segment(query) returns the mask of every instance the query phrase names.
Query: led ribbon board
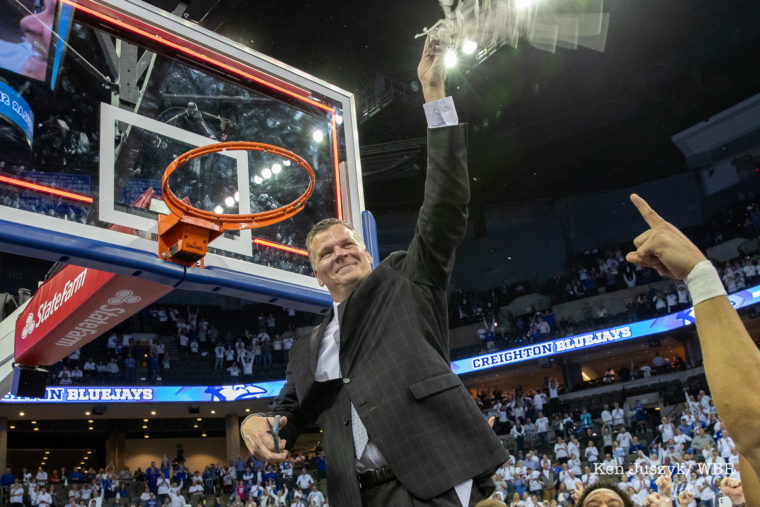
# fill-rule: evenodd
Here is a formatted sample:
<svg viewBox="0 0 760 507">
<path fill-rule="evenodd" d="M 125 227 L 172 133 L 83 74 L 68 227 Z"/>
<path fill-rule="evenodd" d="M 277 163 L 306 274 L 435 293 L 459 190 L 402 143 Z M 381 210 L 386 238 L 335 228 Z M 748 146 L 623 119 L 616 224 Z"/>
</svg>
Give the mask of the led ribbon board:
<svg viewBox="0 0 760 507">
<path fill-rule="evenodd" d="M 228 402 L 273 397 L 279 393 L 285 382 L 284 380 L 266 382 L 213 386 L 133 386 L 111 387 L 77 387 L 69 386 L 47 387 L 45 399 L 19 397 L 8 394 L 2 399 L 2 403 L 88 403 L 97 402 L 101 403 L 170 402 Z"/>
<path fill-rule="evenodd" d="M 513 349 L 501 351 L 451 362 L 452 370 L 458 375 L 539 358 L 545 358 L 607 344 L 620 342 L 673 330 L 694 324 L 694 307 L 660 317 L 625 325 L 607 328 Z M 760 302 L 760 285 L 729 295 L 730 302 L 737 310 Z"/>
<path fill-rule="evenodd" d="M 33 137 L 34 125 L 34 114 L 28 103 L 22 98 L 20 94 L 3 81 L 0 81 L 0 117 L 7 119 L 19 129 L 23 132 L 27 142 L 31 146 Z"/>
</svg>

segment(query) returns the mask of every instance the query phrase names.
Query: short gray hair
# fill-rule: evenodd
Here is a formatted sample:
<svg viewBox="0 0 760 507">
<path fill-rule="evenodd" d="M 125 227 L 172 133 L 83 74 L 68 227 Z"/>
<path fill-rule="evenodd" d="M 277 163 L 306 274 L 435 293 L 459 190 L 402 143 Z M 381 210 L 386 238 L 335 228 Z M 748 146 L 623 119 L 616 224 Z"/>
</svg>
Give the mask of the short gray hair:
<svg viewBox="0 0 760 507">
<path fill-rule="evenodd" d="M 337 218 L 326 218 L 316 223 L 311 229 L 307 235 L 306 240 L 306 248 L 308 252 L 311 265 L 315 270 L 315 265 L 312 248 L 313 242 L 316 235 L 327 230 L 335 225 L 341 225 L 350 231 L 354 239 L 362 248 L 366 249 L 366 245 L 357 230 L 349 223 Z"/>
</svg>

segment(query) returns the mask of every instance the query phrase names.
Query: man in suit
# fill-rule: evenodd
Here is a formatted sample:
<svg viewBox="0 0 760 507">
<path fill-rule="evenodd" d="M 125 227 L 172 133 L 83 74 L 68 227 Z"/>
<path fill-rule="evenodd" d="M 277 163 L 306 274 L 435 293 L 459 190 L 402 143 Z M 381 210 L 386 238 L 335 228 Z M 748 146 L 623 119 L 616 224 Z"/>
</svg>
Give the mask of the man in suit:
<svg viewBox="0 0 760 507">
<path fill-rule="evenodd" d="M 542 485 L 543 493 L 543 501 L 550 501 L 555 499 L 557 490 L 558 478 L 556 471 L 550 467 L 550 462 L 544 462 L 540 475 L 539 479 Z"/>
<path fill-rule="evenodd" d="M 443 53 L 437 42 L 428 37 L 418 69 L 428 120 L 428 167 L 424 198 L 415 233 L 407 252 L 394 252 L 372 271 L 372 259 L 356 230 L 336 219 L 326 219 L 315 225 L 307 238 L 307 247 L 317 281 L 328 289 L 334 301 L 332 310 L 312 333 L 299 339 L 291 350 L 286 383 L 276 401 L 273 413 L 280 415 L 281 435 L 287 450 L 304 427 L 315 421 L 323 429 L 330 504 L 339 507 L 405 505 L 470 506 L 492 492 L 491 474 L 508 456 L 458 377 L 450 370 L 446 294 L 455 250 L 465 233 L 469 198 L 465 126 L 459 125 L 451 98 L 445 96 Z M 274 452 L 272 435 L 267 432 L 274 420 L 266 413 L 247 417 L 240 430 L 252 454 L 266 459 L 283 460 L 288 452 Z"/>
</svg>

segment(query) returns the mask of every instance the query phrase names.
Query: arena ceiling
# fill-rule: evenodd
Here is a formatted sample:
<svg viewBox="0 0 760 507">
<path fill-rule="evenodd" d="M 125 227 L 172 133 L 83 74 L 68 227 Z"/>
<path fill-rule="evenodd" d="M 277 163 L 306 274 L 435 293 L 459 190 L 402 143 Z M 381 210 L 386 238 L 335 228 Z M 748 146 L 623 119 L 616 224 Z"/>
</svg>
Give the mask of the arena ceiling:
<svg viewBox="0 0 760 507">
<path fill-rule="evenodd" d="M 606 0 L 604 9 L 611 15 L 605 53 L 585 49 L 542 52 L 521 41 L 517 49 L 505 46 L 473 69 L 453 69 L 449 75 L 449 88 L 455 98 L 460 118 L 470 124 L 470 160 L 474 202 L 491 203 L 604 191 L 655 179 L 688 170 L 683 157 L 671 140 L 671 136 L 760 92 L 760 23 L 760 2 L 741 0 L 725 3 L 702 0 Z M 366 206 L 370 210 L 417 205 L 421 199 L 424 162 L 424 119 L 419 105 L 423 100 L 414 79 L 422 42 L 413 36 L 442 17 L 437 1 L 395 2 L 298 1 L 288 0 L 192 0 L 185 17 L 234 40 L 356 93 L 360 111 L 379 89 L 392 90 L 392 101 L 360 125 Z M 176 8 L 177 0 L 150 0 L 153 5 L 169 10 Z"/>
</svg>

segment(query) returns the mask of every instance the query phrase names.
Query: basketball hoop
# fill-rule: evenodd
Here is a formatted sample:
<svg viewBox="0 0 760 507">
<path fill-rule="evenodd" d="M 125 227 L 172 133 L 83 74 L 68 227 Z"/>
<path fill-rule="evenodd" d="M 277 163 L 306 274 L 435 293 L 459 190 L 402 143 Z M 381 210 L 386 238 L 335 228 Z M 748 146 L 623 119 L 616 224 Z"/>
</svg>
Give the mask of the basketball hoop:
<svg viewBox="0 0 760 507">
<path fill-rule="evenodd" d="M 240 141 L 217 143 L 193 149 L 181 155 L 171 162 L 164 173 L 161 184 L 163 199 L 172 214 L 159 216 L 158 224 L 159 246 L 158 257 L 186 266 L 201 266 L 209 243 L 226 231 L 241 230 L 264 227 L 286 220 L 303 210 L 315 187 L 315 174 L 308 162 L 294 153 L 283 148 L 263 143 Z M 227 150 L 259 151 L 275 154 L 297 163 L 309 175 L 309 185 L 302 195 L 293 201 L 279 208 L 259 213 L 227 215 L 198 209 L 179 199 L 169 188 L 169 177 L 178 167 L 191 160 L 206 155 Z"/>
</svg>

